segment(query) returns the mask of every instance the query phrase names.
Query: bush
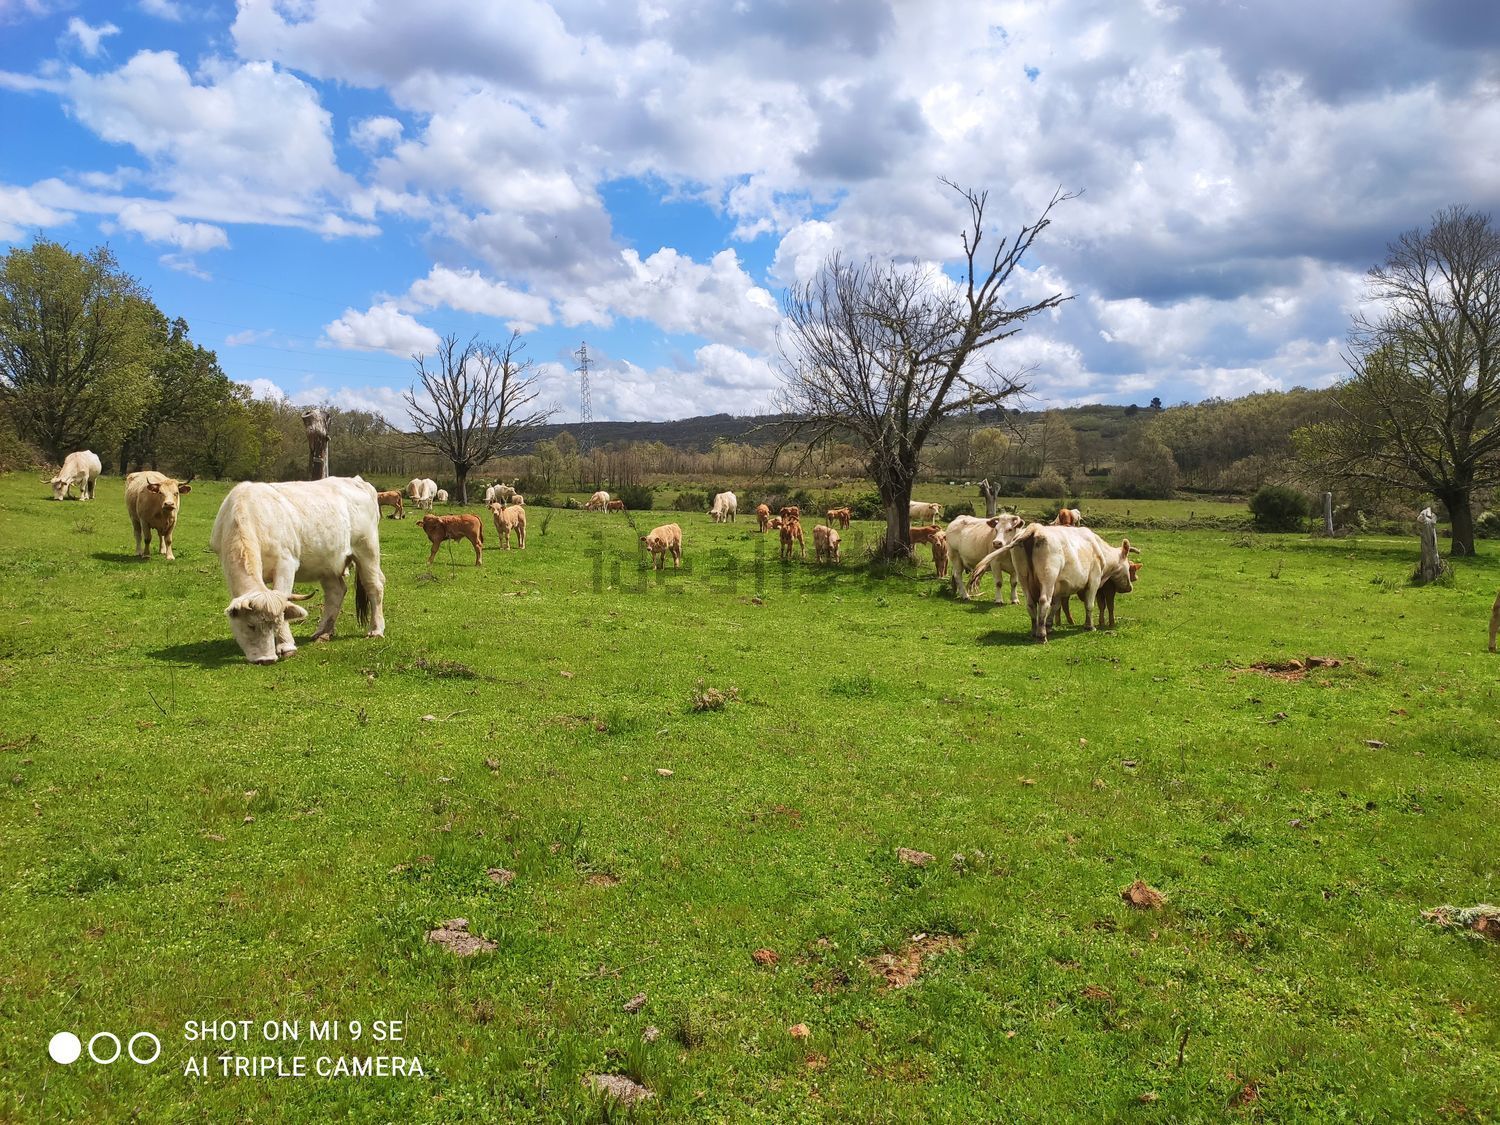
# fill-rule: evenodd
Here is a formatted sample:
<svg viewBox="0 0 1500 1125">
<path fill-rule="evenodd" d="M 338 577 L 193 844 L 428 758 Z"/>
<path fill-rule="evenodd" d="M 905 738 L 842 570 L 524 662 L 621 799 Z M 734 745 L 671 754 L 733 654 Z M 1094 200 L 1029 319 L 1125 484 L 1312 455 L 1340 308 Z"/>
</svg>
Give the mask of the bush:
<svg viewBox="0 0 1500 1125">
<path fill-rule="evenodd" d="M 547 494 L 531 494 L 524 491 L 520 492 L 526 499 L 526 504 L 531 507 L 538 508 L 552 508 L 557 506 L 555 498 Z"/>
<path fill-rule="evenodd" d="M 1488 539 L 1500 538 L 1500 515 L 1493 511 L 1483 511 L 1475 521 L 1475 532 L 1477 537 Z"/>
<path fill-rule="evenodd" d="M 850 508 L 852 518 L 858 520 L 868 520 L 884 518 L 884 507 L 878 491 L 870 490 L 855 497 L 842 505 Z"/>
<path fill-rule="evenodd" d="M 1308 500 L 1302 493 L 1288 486 L 1275 484 L 1262 487 L 1252 498 L 1249 503 L 1255 527 L 1263 531 L 1296 531 L 1302 528 L 1309 512 Z"/>
<path fill-rule="evenodd" d="M 964 501 L 943 505 L 944 520 L 951 520 L 963 515 L 972 516 L 976 515 L 975 507 L 972 502 Z"/>
<path fill-rule="evenodd" d="M 671 506 L 673 510 L 691 512 L 703 512 L 708 510 L 709 498 L 706 492 L 689 490 L 680 492 L 675 497 Z"/>
<path fill-rule="evenodd" d="M 624 485 L 611 497 L 623 501 L 627 510 L 634 511 L 648 511 L 652 509 L 654 502 L 654 492 L 649 486 L 639 485 Z"/>
<path fill-rule="evenodd" d="M 1062 476 L 1054 470 L 1048 470 L 1028 483 L 1023 493 L 1029 497 L 1039 497 L 1064 499 L 1068 494 L 1068 485 Z"/>
</svg>

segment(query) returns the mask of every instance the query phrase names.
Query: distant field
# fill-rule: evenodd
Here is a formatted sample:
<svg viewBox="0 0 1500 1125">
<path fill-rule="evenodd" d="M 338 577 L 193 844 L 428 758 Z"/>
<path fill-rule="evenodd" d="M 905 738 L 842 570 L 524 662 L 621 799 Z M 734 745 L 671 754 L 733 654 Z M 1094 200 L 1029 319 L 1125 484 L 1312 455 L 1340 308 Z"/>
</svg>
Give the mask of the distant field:
<svg viewBox="0 0 1500 1125">
<path fill-rule="evenodd" d="M 33 476 L 0 476 L 0 890 L 0 1120 L 578 1120 L 610 1114 L 583 1076 L 625 1074 L 655 1093 L 642 1119 L 699 1120 L 1493 1120 L 1500 1103 L 1500 946 L 1424 925 L 1423 909 L 1500 900 L 1500 659 L 1483 651 L 1500 569 L 1490 544 L 1445 587 L 1410 588 L 1415 538 L 1322 540 L 1227 531 L 1131 532 L 1146 565 L 1112 632 L 1062 628 L 1053 644 L 1031 644 L 1022 607 L 954 603 L 926 566 L 889 575 L 778 562 L 772 537 L 683 513 L 687 570 L 643 571 L 635 537 L 672 515 L 533 510 L 527 551 L 444 549 L 431 569 L 416 520 L 382 523 L 388 637 L 365 640 L 348 613 L 339 637 L 268 669 L 245 665 L 222 617 L 227 595 L 206 538 L 226 484 L 195 482 L 176 538 L 177 562 L 134 560 L 119 478 L 103 478 L 95 503 L 54 503 Z M 183 1042 L 185 1020 L 361 1021 L 364 1039 L 317 1045 L 251 1041 L 249 1054 L 416 1055 L 425 1078 L 185 1078 L 188 1058 L 226 1050 Z M 50 1063 L 46 1042 L 59 1030 L 157 1033 L 163 1056 L 151 1066 Z M 456 916 L 496 948 L 461 960 L 423 938 Z M 1340 660 L 1298 678 L 1251 667 L 1311 655 Z M 1131 908 L 1120 893 L 1137 878 L 1166 895 L 1160 911 Z M 406 1021 L 400 1045 L 371 1045 L 372 1020 Z M 880 533 L 873 522 L 853 529 L 850 557 Z M 897 860 L 898 847 L 936 857 L 920 869 Z M 693 710 L 712 688 L 723 709 Z"/>
</svg>

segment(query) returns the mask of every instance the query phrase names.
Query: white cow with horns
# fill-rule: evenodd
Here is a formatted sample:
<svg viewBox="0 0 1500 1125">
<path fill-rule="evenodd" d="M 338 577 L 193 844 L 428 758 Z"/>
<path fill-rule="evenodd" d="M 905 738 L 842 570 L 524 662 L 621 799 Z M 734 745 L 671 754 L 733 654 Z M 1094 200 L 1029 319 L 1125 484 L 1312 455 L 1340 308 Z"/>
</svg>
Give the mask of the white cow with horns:
<svg viewBox="0 0 1500 1125">
<path fill-rule="evenodd" d="M 382 636 L 384 577 L 380 566 L 379 513 L 375 487 L 357 477 L 280 483 L 243 482 L 232 489 L 219 508 L 210 539 L 210 547 L 219 557 L 231 599 L 226 611 L 234 638 L 251 664 L 272 664 L 296 651 L 289 623 L 307 618 L 307 611 L 295 603 L 313 596 L 293 594 L 294 582 L 321 581 L 325 604 L 313 641 L 331 639 L 347 588 L 345 577 L 351 562 L 355 568 L 357 617 L 372 638 Z"/>
</svg>

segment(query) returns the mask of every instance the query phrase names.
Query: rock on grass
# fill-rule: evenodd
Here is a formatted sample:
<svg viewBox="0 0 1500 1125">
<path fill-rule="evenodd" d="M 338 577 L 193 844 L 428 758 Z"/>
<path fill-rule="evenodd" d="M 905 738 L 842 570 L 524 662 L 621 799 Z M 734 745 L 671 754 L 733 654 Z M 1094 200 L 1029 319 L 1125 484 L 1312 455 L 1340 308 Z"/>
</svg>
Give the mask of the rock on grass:
<svg viewBox="0 0 1500 1125">
<path fill-rule="evenodd" d="M 488 952 L 496 949 L 496 943 L 468 932 L 468 921 L 463 918 L 455 918 L 444 922 L 436 929 L 429 931 L 426 936 L 427 941 L 439 945 L 456 956 L 467 957 L 482 952 Z"/>
<path fill-rule="evenodd" d="M 906 864 L 919 867 L 924 867 L 933 862 L 936 857 L 931 853 L 898 846 L 896 853 L 898 860 Z"/>
<path fill-rule="evenodd" d="M 1165 895 L 1138 878 L 1128 887 L 1121 891 L 1121 899 L 1135 908 L 1145 910 L 1161 910 L 1167 900 Z"/>
<path fill-rule="evenodd" d="M 586 1087 L 628 1106 L 653 1098 L 654 1094 L 644 1086 L 623 1075 L 592 1074 L 584 1077 L 581 1083 Z"/>
</svg>

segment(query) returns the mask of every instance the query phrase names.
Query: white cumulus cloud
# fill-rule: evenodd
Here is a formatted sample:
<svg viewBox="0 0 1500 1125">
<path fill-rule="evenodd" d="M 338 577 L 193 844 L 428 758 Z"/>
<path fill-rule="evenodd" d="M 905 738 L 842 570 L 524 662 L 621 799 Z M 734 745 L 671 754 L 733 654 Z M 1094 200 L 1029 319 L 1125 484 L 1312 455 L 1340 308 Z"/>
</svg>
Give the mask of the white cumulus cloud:
<svg viewBox="0 0 1500 1125">
<path fill-rule="evenodd" d="M 395 302 L 384 302 L 362 312 L 349 308 L 342 316 L 324 327 L 325 338 L 333 345 L 342 348 L 384 351 L 396 356 L 407 357 L 414 354 L 426 354 L 435 350 L 440 341 L 436 333 L 399 309 Z"/>
</svg>

